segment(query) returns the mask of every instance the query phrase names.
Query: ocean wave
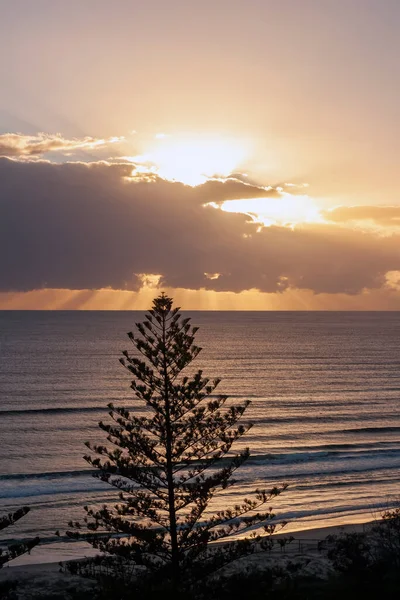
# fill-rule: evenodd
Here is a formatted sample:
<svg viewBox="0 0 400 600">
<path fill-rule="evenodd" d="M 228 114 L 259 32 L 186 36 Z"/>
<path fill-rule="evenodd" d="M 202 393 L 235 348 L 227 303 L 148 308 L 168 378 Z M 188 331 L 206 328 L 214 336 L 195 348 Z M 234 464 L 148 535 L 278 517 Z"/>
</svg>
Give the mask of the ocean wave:
<svg viewBox="0 0 400 600">
<path fill-rule="evenodd" d="M 300 423 L 304 424 L 311 423 L 343 423 L 355 421 L 372 421 L 377 419 L 372 413 L 358 414 L 356 420 L 354 414 L 339 413 L 337 414 L 320 416 L 319 414 L 315 415 L 301 415 L 269 417 L 255 417 L 258 426 L 263 425 Z M 98 406 L 86 406 L 54 407 L 0 410 L 0 418 L 16 416 L 20 417 L 24 415 L 30 416 L 42 414 L 45 415 L 54 415 L 74 413 L 93 413 L 108 414 L 108 409 L 103 405 Z M 368 427 L 362 427 L 342 429 L 342 433 L 364 433 L 372 432 L 383 433 L 400 431 L 400 425 L 398 426 Z M 389 419 L 399 419 L 399 412 L 385 413 L 380 418 Z M 138 410 L 138 407 L 127 406 L 126 408 L 131 411 Z"/>
<path fill-rule="evenodd" d="M 365 433 L 379 433 L 400 432 L 400 426 L 378 426 L 376 427 L 355 428 L 347 429 L 343 429 L 341 432 L 345 434 L 350 433 L 358 433 L 356 434 Z"/>
<path fill-rule="evenodd" d="M 400 448 L 395 448 L 387 449 L 381 450 L 374 449 L 358 450 L 351 452 L 333 451 L 299 452 L 291 453 L 256 455 L 251 455 L 247 464 L 255 464 L 272 461 L 276 464 L 292 464 L 308 462 L 319 462 L 328 458 L 335 460 L 353 460 L 361 458 L 370 457 L 384 458 L 400 455 Z"/>
<path fill-rule="evenodd" d="M 304 483 L 296 482 L 296 490 L 305 490 L 312 491 L 320 489 L 327 490 L 338 487 L 343 488 L 349 488 L 370 485 L 381 485 L 387 483 L 389 480 L 391 484 L 400 483 L 400 477 L 395 478 L 391 472 L 390 472 L 386 478 L 375 478 L 366 480 L 365 477 L 357 480 L 354 476 L 350 479 L 342 479 L 332 480 L 328 483 L 324 480 L 323 482 Z"/>
<path fill-rule="evenodd" d="M 84 407 L 61 407 L 39 408 L 26 408 L 22 409 L 0 410 L 0 416 L 1 418 L 9 416 L 20 416 L 24 414 L 30 415 L 37 414 L 55 414 L 74 413 L 97 412 L 106 410 L 104 406 L 88 406 Z"/>
<path fill-rule="evenodd" d="M 329 450 L 303 451 L 277 453 L 251 454 L 245 465 L 248 467 L 256 467 L 266 465 L 295 465 L 301 463 L 321 463 L 328 459 L 333 462 L 340 460 L 344 460 L 349 461 L 366 458 L 373 458 L 377 459 L 390 458 L 400 456 L 400 446 L 395 448 L 388 448 L 385 446 L 381 449 L 376 448 L 362 449 L 362 446 L 352 445 L 339 446 L 340 450 L 333 445 L 328 445 Z M 0 475 L 0 482 L 22 482 L 30 480 L 50 480 L 70 478 L 92 477 L 98 475 L 99 471 L 95 469 L 87 469 L 26 473 L 4 474 Z M 231 457 L 226 457 L 221 460 L 220 465 L 230 462 Z M 343 472 L 352 471 L 351 468 Z"/>
<path fill-rule="evenodd" d="M 17 480 L 21 481 L 29 479 L 52 479 L 70 477 L 78 477 L 90 475 L 93 475 L 98 472 L 92 469 L 80 469 L 82 470 L 59 471 L 46 472 L 32 473 L 24 473 L 8 474 L 0 475 L 0 481 L 10 481 Z"/>
<path fill-rule="evenodd" d="M 256 417 L 257 424 L 279 424 L 302 423 L 340 423 L 340 424 L 351 421 L 377 421 L 377 416 L 370 412 L 368 413 L 355 415 L 351 413 L 342 413 L 323 415 L 296 415 L 285 417 Z M 399 412 L 379 414 L 381 419 L 394 419 L 399 420 Z M 363 428 L 355 428 L 355 430 L 363 430 Z M 400 431 L 400 426 L 395 429 Z M 354 430 L 345 430 L 349 432 Z M 367 432 L 370 428 L 366 428 Z"/>
<path fill-rule="evenodd" d="M 355 467 L 354 465 L 350 468 L 346 468 L 318 470 L 313 469 L 309 471 L 294 472 L 290 473 L 283 471 L 274 472 L 273 475 L 274 480 L 283 481 L 293 480 L 297 481 L 306 478 L 316 478 L 325 477 L 327 480 L 333 476 L 355 475 L 362 473 L 370 473 L 378 471 L 384 472 L 385 471 L 398 471 L 398 461 L 396 464 L 384 465 L 381 464 L 376 466 L 370 465 Z M 272 473 L 269 474 L 270 478 L 272 478 Z"/>
</svg>

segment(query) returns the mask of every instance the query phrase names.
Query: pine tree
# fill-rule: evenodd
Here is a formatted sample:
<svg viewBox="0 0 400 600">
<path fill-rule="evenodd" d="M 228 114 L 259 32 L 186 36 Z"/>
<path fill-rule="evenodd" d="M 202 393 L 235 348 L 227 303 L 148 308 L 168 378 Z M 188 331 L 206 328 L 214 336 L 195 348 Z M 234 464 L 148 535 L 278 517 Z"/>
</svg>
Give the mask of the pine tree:
<svg viewBox="0 0 400 600">
<path fill-rule="evenodd" d="M 194 344 L 197 329 L 172 306 L 172 299 L 162 293 L 154 302 L 143 323 L 136 323 L 137 334 L 128 334 L 136 350 L 133 355 L 125 351 L 120 361 L 134 377 L 130 387 L 146 409 L 145 414 L 136 415 L 124 408 L 109 404 L 111 422 L 98 424 L 112 446 L 86 444 L 95 456 L 85 455 L 86 461 L 97 470 L 96 475 L 119 490 L 119 503 L 114 506 L 104 506 L 100 509 L 85 507 L 86 515 L 83 525 L 77 522 L 68 524 L 79 531 L 83 527 L 93 533 L 88 538 L 94 547 L 114 558 L 104 558 L 102 564 L 109 572 L 121 568 L 116 577 L 130 578 L 138 567 L 142 573 L 156 570 L 176 586 L 178 582 L 215 571 L 227 563 L 267 543 L 259 535 L 260 527 L 270 534 L 276 527 L 268 522 L 274 516 L 271 508 L 264 509 L 270 499 L 280 494 L 286 486 L 274 487 L 271 491 L 256 490 L 253 498 L 244 500 L 230 509 L 219 510 L 210 517 L 206 513 L 215 494 L 235 483 L 231 475 L 250 457 L 248 448 L 236 454 L 231 453 L 231 446 L 250 429 L 251 425 L 239 423 L 250 401 L 235 405 L 227 403 L 227 396 L 213 394 L 220 380 L 210 381 L 200 370 L 189 376 L 182 373 L 202 350 Z M 250 530 L 250 536 L 244 539 L 236 536 Z M 78 537 L 82 535 L 80 531 L 68 535 Z"/>
</svg>

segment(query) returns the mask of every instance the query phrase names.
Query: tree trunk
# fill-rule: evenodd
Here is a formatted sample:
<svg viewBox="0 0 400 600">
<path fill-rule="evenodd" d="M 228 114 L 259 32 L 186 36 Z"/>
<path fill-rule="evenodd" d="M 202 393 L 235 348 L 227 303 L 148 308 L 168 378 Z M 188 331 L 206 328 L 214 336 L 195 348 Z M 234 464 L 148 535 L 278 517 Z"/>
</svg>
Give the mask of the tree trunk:
<svg viewBox="0 0 400 600">
<path fill-rule="evenodd" d="M 172 435 L 170 411 L 169 382 L 167 371 L 168 362 L 167 361 L 166 338 L 166 323 L 164 314 L 162 324 L 163 344 L 164 393 L 166 426 L 166 465 L 168 489 L 169 507 L 170 532 L 171 540 L 172 562 L 172 577 L 174 589 L 179 581 L 179 552 L 177 534 L 176 514 L 175 507 L 175 496 L 172 457 Z"/>
</svg>

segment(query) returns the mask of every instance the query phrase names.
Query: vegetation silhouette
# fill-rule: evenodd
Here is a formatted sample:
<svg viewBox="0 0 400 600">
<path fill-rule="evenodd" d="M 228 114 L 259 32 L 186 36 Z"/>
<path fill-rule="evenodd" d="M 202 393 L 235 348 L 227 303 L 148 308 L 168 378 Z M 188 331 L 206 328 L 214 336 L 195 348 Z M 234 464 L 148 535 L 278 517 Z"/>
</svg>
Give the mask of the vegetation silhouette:
<svg viewBox="0 0 400 600">
<path fill-rule="evenodd" d="M 337 571 L 346 574 L 359 577 L 366 581 L 370 578 L 377 581 L 391 571 L 400 573 L 400 507 L 397 506 L 383 511 L 378 520 L 369 525 L 365 531 L 345 533 L 341 535 L 328 536 L 324 542 L 328 550 L 328 556 Z"/>
<path fill-rule="evenodd" d="M 235 484 L 232 474 L 249 458 L 249 448 L 232 455 L 231 448 L 253 425 L 240 422 L 250 402 L 230 403 L 227 396 L 214 394 L 220 379 L 209 380 L 200 369 L 188 375 L 182 373 L 198 355 L 201 349 L 194 343 L 197 330 L 173 305 L 173 300 L 163 293 L 156 298 L 142 323 L 136 323 L 137 332 L 128 334 L 135 349 L 133 354 L 125 351 L 120 361 L 134 377 L 130 387 L 143 405 L 143 412 L 135 415 L 125 408 L 109 404 L 110 423 L 98 423 L 112 446 L 86 444 L 93 454 L 85 456 L 86 461 L 97 470 L 95 475 L 119 490 L 119 503 L 100 507 L 85 507 L 86 515 L 83 522 L 70 522 L 69 536 L 79 538 L 83 537 L 105 555 L 68 567 L 81 574 L 106 578 L 128 585 L 149 585 L 159 581 L 172 590 L 189 589 L 193 582 L 214 573 L 232 561 L 255 551 L 270 548 L 272 533 L 282 526 L 271 523 L 274 515 L 268 503 L 288 486 L 283 484 L 268 491 L 257 489 L 251 498 L 246 498 L 232 507 L 209 514 L 210 505 L 216 493 Z"/>
<path fill-rule="evenodd" d="M 166 586 L 164 581 L 160 580 L 159 584 L 151 586 L 137 596 L 142 600 L 155 600 L 159 598 L 193 600 L 242 600 L 244 597 L 249 600 L 261 600 L 266 598 L 277 600 L 329 600 L 362 598 L 366 600 L 374 600 L 381 598 L 397 600 L 400 596 L 400 510 L 399 507 L 382 512 L 376 521 L 365 526 L 364 531 L 341 532 L 337 535 L 329 535 L 321 544 L 318 552 L 313 552 L 300 556 L 295 550 L 287 555 L 285 561 L 276 561 L 277 555 L 272 555 L 272 560 L 222 573 L 217 577 L 202 580 L 201 586 L 186 590 L 180 595 Z M 110 583 L 96 589 L 92 595 L 93 600 L 110 600 L 117 597 L 124 600 L 134 596 L 131 589 Z M 76 600 L 82 600 L 80 595 Z"/>
<path fill-rule="evenodd" d="M 39 538 L 37 537 L 27 541 L 15 543 L 4 548 L 0 548 L 0 569 L 9 561 L 29 551 L 40 542 Z M 5 529 L 14 524 L 23 517 L 30 511 L 29 507 L 25 506 L 12 513 L 0 517 L 0 531 Z"/>
<path fill-rule="evenodd" d="M 19 556 L 28 552 L 40 542 L 39 537 L 28 540 L 14 543 L 4 547 L 0 547 L 0 569 L 10 561 Z M 30 511 L 30 507 L 24 506 L 13 512 L 0 517 L 0 531 L 2 531 L 13 525 L 22 518 Z M 9 581 L 5 580 L 0 582 L 0 598 L 7 598 L 17 586 L 16 581 Z"/>
</svg>

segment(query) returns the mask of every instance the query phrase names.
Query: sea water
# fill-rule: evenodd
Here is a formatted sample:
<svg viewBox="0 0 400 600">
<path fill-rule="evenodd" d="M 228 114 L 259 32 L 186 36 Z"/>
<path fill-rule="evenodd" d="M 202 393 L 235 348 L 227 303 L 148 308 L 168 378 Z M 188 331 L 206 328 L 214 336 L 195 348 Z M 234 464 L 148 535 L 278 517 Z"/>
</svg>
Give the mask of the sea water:
<svg viewBox="0 0 400 600">
<path fill-rule="evenodd" d="M 250 496 L 255 487 L 269 489 L 280 482 L 290 485 L 281 496 L 271 501 L 277 521 L 288 520 L 287 531 L 367 521 L 398 500 L 400 487 L 400 312 L 191 312 L 192 324 L 200 326 L 195 342 L 204 348 L 193 364 L 211 378 L 222 378 L 217 392 L 229 395 L 232 402 L 252 400 L 244 418 L 254 426 L 235 448 L 250 447 L 251 457 L 235 474 L 236 484 L 224 492 L 211 508 L 216 509 Z M 13 538 L 39 535 L 43 541 L 53 541 L 55 531 L 65 532 L 69 520 L 82 520 L 85 506 L 117 501 L 117 491 L 92 476 L 92 471 L 83 458 L 86 441 L 105 443 L 105 435 L 98 427 L 99 420 L 107 420 L 109 402 L 140 410 L 140 404 L 130 389 L 130 374 L 118 362 L 122 350 L 134 348 L 126 335 L 144 316 L 144 312 L 34 312 L 0 311 L 0 515 L 22 505 L 31 506 L 31 512 L 6 533 Z"/>
</svg>

